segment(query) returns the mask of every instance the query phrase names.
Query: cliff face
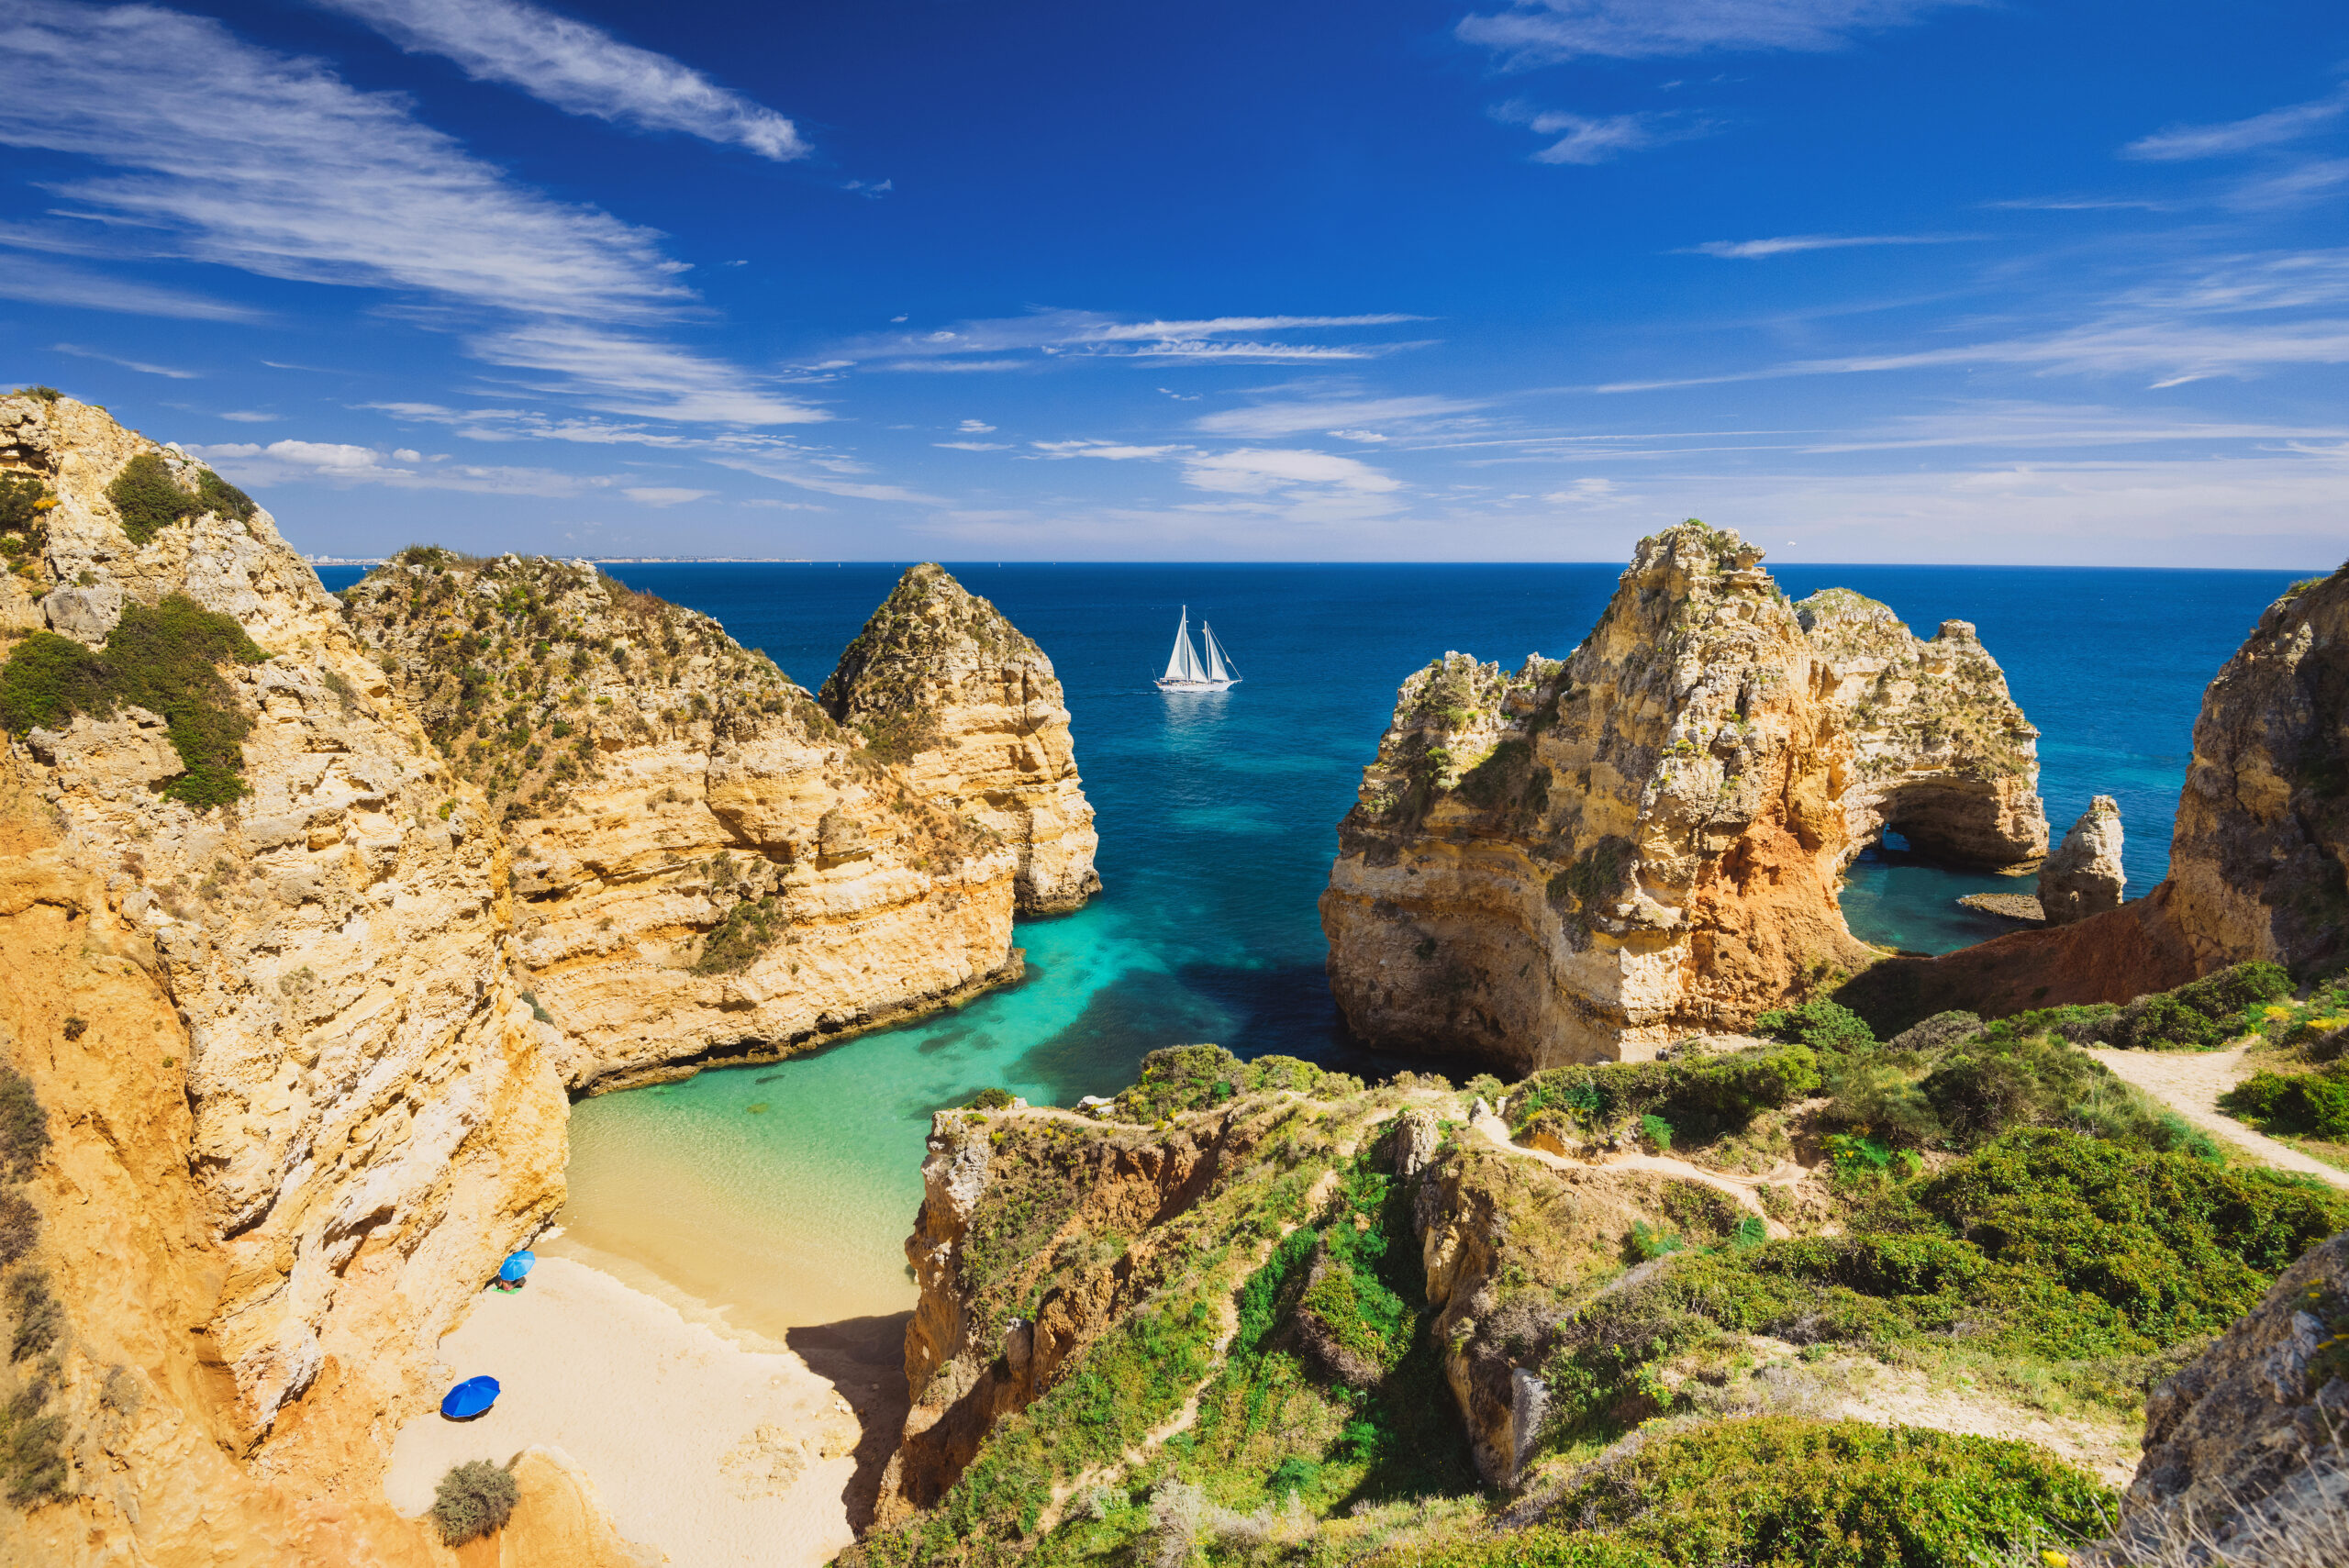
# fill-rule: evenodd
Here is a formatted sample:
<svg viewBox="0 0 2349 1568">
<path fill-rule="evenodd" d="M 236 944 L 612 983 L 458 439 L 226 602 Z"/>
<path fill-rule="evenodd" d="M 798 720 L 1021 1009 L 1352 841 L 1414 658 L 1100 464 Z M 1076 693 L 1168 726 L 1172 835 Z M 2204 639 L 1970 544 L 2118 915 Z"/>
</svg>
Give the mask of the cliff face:
<svg viewBox="0 0 2349 1568">
<path fill-rule="evenodd" d="M 1340 854 L 1321 905 L 1332 987 L 1355 1034 L 1385 1047 L 1468 1051 L 1520 1071 L 1569 1060 L 1647 1056 L 1682 1032 L 1745 1021 L 1806 977 L 1857 966 L 1868 952 L 1845 931 L 1835 900 L 1837 871 L 1856 850 L 1845 800 L 1859 774 L 1834 671 L 1817 653 L 1751 546 L 1693 522 L 1645 540 L 1594 631 L 1564 663 L 1535 658 L 1512 675 L 1453 653 L 1410 678 L 1340 834 Z"/>
<path fill-rule="evenodd" d="M 417 1397 L 438 1340 L 503 1253 L 551 1215 L 562 1200 L 564 1099 L 514 977 L 507 858 L 482 797 L 453 776 L 341 622 L 339 607 L 249 499 L 79 403 L 0 399 L 0 469 L 45 491 L 37 524 L 14 532 L 7 616 L 24 635 L 37 614 L 80 640 L 19 635 L 5 685 L 12 717 L 5 919 L 12 1052 L 61 1116 L 46 1208 L 72 1335 L 60 1398 L 75 1423 L 76 1549 L 118 1531 L 152 1561 L 421 1557 L 421 1532 L 388 1516 L 370 1429 Z M 166 475 L 163 517 L 108 497 L 117 478 Z M 176 660 L 198 633 L 223 651 L 218 665 Z M 109 1359 L 120 1362 L 136 1396 L 105 1401 Z M 266 1498 L 239 1480 L 271 1476 Z"/>
<path fill-rule="evenodd" d="M 348 591 L 350 622 L 462 773 L 486 792 L 511 843 L 519 953 L 533 1005 L 554 1022 L 540 1034 L 572 1088 L 615 1086 L 710 1058 L 769 1056 L 942 1004 L 1018 975 L 1010 929 L 1020 850 L 938 784 L 840 727 L 763 656 L 743 651 L 710 618 L 632 591 L 585 565 L 507 556 L 486 562 L 413 550 Z"/>
<path fill-rule="evenodd" d="M 1946 620 L 1931 641 L 1916 638 L 1888 606 L 1842 588 L 1818 591 L 1794 607 L 1809 641 L 1835 672 L 1834 703 L 1842 712 L 1857 752 L 1857 769 L 1844 802 L 1852 844 L 1865 846 L 1889 828 L 1923 853 L 1957 863 L 2004 871 L 2027 869 L 2048 852 L 2049 830 L 2037 789 L 2036 731 L 2011 699 L 2002 672 L 1967 621 Z"/>
<path fill-rule="evenodd" d="M 2194 732 L 2194 758 L 2181 798 L 2171 844 L 2172 916 L 2205 969 L 2254 958 L 2300 970 L 2330 970 L 2349 958 L 2349 567 L 2290 592 L 2272 605 L 2208 689 Z"/>
<path fill-rule="evenodd" d="M 918 794 L 943 802 L 999 834 L 1018 851 L 1017 893 L 1021 913 L 1051 913 L 1076 909 L 1099 889 L 1092 811 L 1082 792 L 1062 688 L 1047 656 L 986 601 L 970 594 L 941 568 L 927 562 L 910 569 L 848 648 L 819 697 L 831 717 L 864 735 L 875 754 L 904 766 Z"/>
</svg>

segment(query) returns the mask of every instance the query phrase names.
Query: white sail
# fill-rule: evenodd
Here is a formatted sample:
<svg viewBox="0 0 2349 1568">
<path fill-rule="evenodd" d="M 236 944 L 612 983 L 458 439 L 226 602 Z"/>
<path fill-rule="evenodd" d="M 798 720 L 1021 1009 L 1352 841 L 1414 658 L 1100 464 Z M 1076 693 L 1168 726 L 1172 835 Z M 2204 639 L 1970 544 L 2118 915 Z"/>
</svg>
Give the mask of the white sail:
<svg viewBox="0 0 2349 1568">
<path fill-rule="evenodd" d="M 1193 648 L 1187 630 L 1187 609 L 1186 606 L 1178 628 L 1177 636 L 1163 679 L 1168 681 L 1197 681 L 1203 678 L 1197 656 Z"/>
<path fill-rule="evenodd" d="M 1216 640 L 1208 624 L 1203 621 L 1202 637 L 1207 657 L 1206 677 L 1209 682 L 1229 683 L 1232 678 L 1226 665 L 1219 644 Z"/>
</svg>

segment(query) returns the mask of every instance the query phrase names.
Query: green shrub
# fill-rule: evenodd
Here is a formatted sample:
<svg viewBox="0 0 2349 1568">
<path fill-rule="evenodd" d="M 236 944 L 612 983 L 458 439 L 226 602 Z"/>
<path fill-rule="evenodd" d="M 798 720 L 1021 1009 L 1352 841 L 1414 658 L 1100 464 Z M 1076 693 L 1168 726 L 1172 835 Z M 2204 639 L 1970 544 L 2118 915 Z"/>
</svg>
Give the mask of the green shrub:
<svg viewBox="0 0 2349 1568">
<path fill-rule="evenodd" d="M 30 1264 L 17 1269 L 7 1279 L 5 1291 L 8 1310 L 14 1324 L 9 1360 L 17 1361 L 50 1351 L 64 1329 L 64 1313 L 51 1290 L 47 1272 Z"/>
<path fill-rule="evenodd" d="M 1817 1060 L 1809 1048 L 1798 1044 L 1758 1048 L 1721 1055 L 1663 1062 L 1576 1065 L 1548 1070 L 1527 1081 L 1509 1104 L 1511 1129 L 1520 1134 L 1538 1114 L 1547 1109 L 1568 1115 L 1587 1125 L 1601 1126 L 1653 1115 L 1668 1125 L 1667 1130 L 1691 1147 L 1743 1129 L 1759 1111 L 1789 1104 L 1820 1086 Z"/>
<path fill-rule="evenodd" d="M 16 387 L 9 395 L 29 397 L 53 405 L 62 395 L 57 388 L 46 385 L 28 385 Z"/>
<path fill-rule="evenodd" d="M 1639 1262 L 1650 1262 L 1682 1251 L 1686 1245 L 1685 1240 L 1677 1234 L 1665 1229 L 1650 1226 L 1645 1220 L 1634 1220 L 1627 1240 L 1627 1251 Z"/>
<path fill-rule="evenodd" d="M 2257 1124 L 2265 1130 L 2310 1136 L 2326 1140 L 2349 1140 L 2349 1063 L 2335 1062 L 2319 1073 L 2285 1074 L 2263 1071 L 2227 1092 L 2218 1103 L 2231 1113 Z"/>
<path fill-rule="evenodd" d="M 200 809 L 232 801 L 243 794 L 241 741 L 250 728 L 218 665 L 258 662 L 268 657 L 229 616 L 206 611 L 184 595 L 173 595 L 153 606 L 129 602 L 99 653 L 54 634 L 37 631 L 20 642 L 0 672 L 0 721 L 19 735 L 34 728 L 59 728 L 80 713 L 105 719 L 125 706 L 143 706 L 162 716 L 185 771 L 162 784 L 162 793 Z"/>
<path fill-rule="evenodd" d="M 2097 1533 L 2117 1499 L 2097 1482 L 2029 1443 L 1848 1420 L 1826 1422 L 1765 1417 L 1728 1420 L 1649 1440 L 1569 1489 L 1544 1511 L 1552 1518 L 1619 1533 L 1675 1565 L 1776 1564 L 1813 1568 L 1964 1568 L 2037 1542 L 2044 1534 L 2082 1539 Z"/>
<path fill-rule="evenodd" d="M 1344 1076 L 1330 1074 L 1300 1058 L 1272 1054 L 1245 1063 L 1217 1044 L 1196 1044 L 1164 1048 L 1145 1055 L 1138 1082 L 1117 1095 L 1112 1112 L 1121 1119 L 1152 1123 L 1178 1112 L 1203 1109 L 1241 1094 L 1288 1089 L 1309 1094 L 1330 1092 L 1334 1086 L 1359 1086 Z"/>
<path fill-rule="evenodd" d="M 1753 1021 L 1754 1031 L 1768 1038 L 1806 1045 L 1823 1058 L 1864 1053 L 1876 1047 L 1876 1039 L 1867 1023 L 1849 1008 L 1830 1000 L 1813 999 L 1790 1009 L 1779 1009 L 1763 1013 Z"/>
<path fill-rule="evenodd" d="M 0 475 L 0 533 L 25 533 L 39 522 L 47 509 L 41 504 L 50 498 L 47 485 L 36 477 L 21 474 Z"/>
<path fill-rule="evenodd" d="M 735 904 L 706 939 L 702 951 L 691 968 L 696 974 L 734 973 L 746 969 L 785 935 L 787 920 L 774 895 L 771 895 L 757 900 L 743 899 Z"/>
<path fill-rule="evenodd" d="M 429 1513 L 445 1544 L 453 1547 L 495 1532 L 508 1521 L 518 1500 L 518 1489 L 511 1473 L 489 1461 L 471 1461 L 453 1466 L 439 1482 Z"/>
<path fill-rule="evenodd" d="M 28 1175 L 50 1141 L 47 1112 L 39 1102 L 29 1078 L 13 1067 L 0 1066 L 0 1173 L 18 1177 Z"/>
<path fill-rule="evenodd" d="M 967 1102 L 968 1108 L 983 1111 L 988 1111 L 1009 1108 L 1015 1102 L 1016 1096 L 1001 1087 L 990 1087 L 981 1091 Z"/>
<path fill-rule="evenodd" d="M 1645 1113 L 1640 1118 L 1640 1138 L 1653 1151 L 1661 1154 L 1669 1152 L 1672 1147 L 1673 1130 L 1671 1124 L 1663 1118 L 1653 1113 Z"/>
<path fill-rule="evenodd" d="M 0 1187 L 0 1266 L 11 1265 L 25 1256 L 38 1243 L 40 1223 L 38 1210 L 18 1190 Z"/>
<path fill-rule="evenodd" d="M 208 467 L 197 470 L 199 509 L 211 512 L 222 517 L 240 522 L 249 521 L 258 510 L 257 505 L 247 494 L 225 480 Z"/>
<path fill-rule="evenodd" d="M 41 1414 L 51 1392 L 49 1368 L 40 1369 L 0 1410 L 0 1475 L 5 1475 L 8 1504 L 25 1509 L 64 1496 L 69 1477 L 64 1447 L 67 1426 L 63 1416 Z"/>
<path fill-rule="evenodd" d="M 2050 1021 L 2068 1039 L 2125 1049 L 2168 1050 L 2215 1050 L 2235 1036 L 2260 1026 L 2251 1010 L 2288 996 L 2294 988 L 2287 971 L 2272 963 L 2251 962 L 2235 965 L 2169 992 L 2139 997 L 2119 1008 Z M 2009 1023 L 2026 1027 L 2045 1015 L 2024 1015 Z"/>
<path fill-rule="evenodd" d="M 132 457 L 105 492 L 116 509 L 123 529 L 136 544 L 145 544 L 160 530 L 195 514 L 196 498 L 178 483 L 165 461 L 157 453 L 142 452 Z"/>
</svg>

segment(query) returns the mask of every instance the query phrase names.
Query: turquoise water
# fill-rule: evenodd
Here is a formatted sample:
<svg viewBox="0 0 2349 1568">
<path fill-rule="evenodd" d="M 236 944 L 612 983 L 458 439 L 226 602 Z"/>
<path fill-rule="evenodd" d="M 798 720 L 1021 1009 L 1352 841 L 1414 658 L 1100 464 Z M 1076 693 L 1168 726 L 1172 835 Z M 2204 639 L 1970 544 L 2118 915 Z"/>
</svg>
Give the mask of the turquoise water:
<svg viewBox="0 0 2349 1568">
<path fill-rule="evenodd" d="M 1212 1040 L 1245 1056 L 1282 1051 L 1360 1073 L 1395 1070 L 1350 1046 L 1327 990 L 1316 907 L 1344 814 L 1405 674 L 1449 649 L 1514 665 L 1532 651 L 1562 655 L 1581 639 L 1612 592 L 1616 566 L 994 566 L 952 568 L 1046 649 L 1068 689 L 1079 763 L 1098 819 L 1105 894 L 1079 914 L 1020 923 L 1032 978 L 951 1014 L 771 1067 L 707 1073 L 681 1084 L 597 1098 L 574 1107 L 567 1243 L 625 1260 L 753 1328 L 829 1321 L 911 1305 L 900 1246 L 920 1200 L 918 1168 L 929 1113 L 990 1084 L 1057 1104 L 1125 1084 L 1148 1049 Z M 2121 803 L 2132 892 L 2158 881 L 2202 687 L 2292 573 L 1790 566 L 1776 574 L 1796 597 L 1837 583 L 1884 600 L 1927 636 L 1944 617 L 1974 620 L 2043 736 L 2043 792 L 2058 835 L 2099 792 Z M 621 566 L 630 584 L 711 614 L 812 689 L 897 577 L 899 566 Z M 1898 948 L 1943 951 L 2010 929 L 1954 904 L 1966 891 L 2028 891 L 2028 882 L 1938 870 L 1896 853 L 1873 853 L 1853 868 L 1844 908 L 1856 934 Z M 1172 697 L 1152 688 L 1182 604 L 1212 621 L 1245 679 L 1229 694 Z"/>
</svg>

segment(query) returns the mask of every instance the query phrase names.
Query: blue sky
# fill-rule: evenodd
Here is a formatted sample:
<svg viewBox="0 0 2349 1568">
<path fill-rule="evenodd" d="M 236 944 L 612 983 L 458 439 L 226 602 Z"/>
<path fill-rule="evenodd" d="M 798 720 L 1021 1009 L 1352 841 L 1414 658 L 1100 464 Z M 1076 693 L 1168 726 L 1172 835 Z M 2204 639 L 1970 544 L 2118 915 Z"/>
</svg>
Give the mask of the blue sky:
<svg viewBox="0 0 2349 1568">
<path fill-rule="evenodd" d="M 260 496 L 304 550 L 367 555 L 424 539 L 484 550 L 896 559 L 1608 560 L 1680 516 L 1737 528 L 1787 560 L 2329 567 L 2349 550 L 2349 11 L 2336 4 L 2032 4 L 1921 0 L 1201 0 L 1175 8 L 1057 0 L 623 6 L 602 0 L 303 0 L 171 8 L 10 0 L 0 32 L 0 381 L 51 383 L 206 456 Z"/>
</svg>

